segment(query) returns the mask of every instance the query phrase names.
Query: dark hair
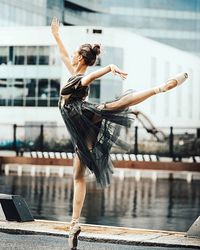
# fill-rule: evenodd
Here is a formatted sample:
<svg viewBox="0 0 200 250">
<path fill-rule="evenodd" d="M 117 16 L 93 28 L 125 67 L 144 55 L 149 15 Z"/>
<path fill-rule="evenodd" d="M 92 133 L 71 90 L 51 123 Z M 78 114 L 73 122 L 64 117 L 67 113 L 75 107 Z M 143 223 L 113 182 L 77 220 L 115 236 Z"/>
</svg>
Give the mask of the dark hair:
<svg viewBox="0 0 200 250">
<path fill-rule="evenodd" d="M 100 44 L 92 44 L 94 45 L 88 44 L 84 44 L 80 46 L 78 51 L 81 56 L 82 54 L 85 64 L 89 66 L 95 65 L 93 64 L 96 62 L 96 58 L 100 53 L 101 52 L 100 49 Z"/>
</svg>

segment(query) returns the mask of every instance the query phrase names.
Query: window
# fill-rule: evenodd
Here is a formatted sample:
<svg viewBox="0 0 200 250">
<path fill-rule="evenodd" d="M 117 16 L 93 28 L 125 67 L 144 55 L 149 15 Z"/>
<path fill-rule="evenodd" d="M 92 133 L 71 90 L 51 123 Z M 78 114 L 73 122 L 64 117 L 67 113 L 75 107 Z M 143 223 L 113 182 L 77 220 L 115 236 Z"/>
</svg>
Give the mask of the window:
<svg viewBox="0 0 200 250">
<path fill-rule="evenodd" d="M 56 106 L 58 105 L 58 101 L 60 90 L 60 81 L 57 79 L 53 79 L 51 80 L 50 81 L 50 106 Z"/>
<path fill-rule="evenodd" d="M 13 53 L 14 51 L 13 46 L 10 46 L 9 49 L 9 62 L 12 63 L 13 61 Z"/>
<path fill-rule="evenodd" d="M 8 47 L 0 47 L 0 65 L 3 64 L 7 64 L 8 60 Z"/>
<path fill-rule="evenodd" d="M 59 97 L 60 85 L 60 79 L 23 79 L 0 79 L 0 106 L 57 106 Z"/>
<path fill-rule="evenodd" d="M 14 64 L 17 65 L 60 65 L 60 60 L 58 54 L 58 49 L 54 46 L 25 46 L 17 46 L 13 47 L 11 45 L 8 49 L 8 47 L 0 47 L 0 64 L 3 63 L 7 63 L 9 57 L 9 61 L 12 62 L 14 61 Z"/>
<path fill-rule="evenodd" d="M 36 79 L 26 79 L 26 83 L 25 88 L 26 86 L 26 91 L 25 106 L 36 106 L 36 95 L 37 97 L 36 92 L 37 92 L 36 85 Z"/>
<path fill-rule="evenodd" d="M 49 63 L 49 47 L 46 47 L 42 46 L 44 47 L 39 47 L 39 65 L 48 65 Z"/>
<path fill-rule="evenodd" d="M 95 66 L 96 65 L 97 66 L 101 66 L 101 58 L 99 57 L 97 57 L 96 62 Z"/>
<path fill-rule="evenodd" d="M 49 86 L 48 79 L 39 79 L 38 82 L 38 106 L 47 106 L 48 104 L 48 100 L 50 95 L 50 91 Z"/>
<path fill-rule="evenodd" d="M 37 63 L 37 47 L 33 46 L 29 46 L 28 48 L 27 46 L 27 64 L 30 65 L 36 65 Z"/>
<path fill-rule="evenodd" d="M 100 80 L 95 80 L 91 86 L 90 84 L 90 88 L 89 99 L 94 102 L 99 103 L 100 101 Z"/>
<path fill-rule="evenodd" d="M 24 47 L 18 46 L 20 47 L 15 47 L 14 50 L 14 64 L 19 65 L 24 65 L 25 63 L 25 53 L 26 55 L 25 51 L 25 47 Z"/>
<path fill-rule="evenodd" d="M 23 102 L 25 94 L 24 87 L 25 87 L 24 84 L 24 79 L 14 79 L 12 83 L 12 89 L 13 91 L 12 96 L 13 106 L 23 106 L 24 103 Z"/>
<path fill-rule="evenodd" d="M 7 105 L 6 101 L 8 96 L 6 95 L 8 95 L 7 86 L 7 79 L 0 79 L 0 106 L 5 106 Z"/>
<path fill-rule="evenodd" d="M 55 46 L 50 46 L 49 49 L 49 65 L 60 65 L 61 61 L 60 59 L 59 52 L 58 48 Z"/>
<path fill-rule="evenodd" d="M 96 34 L 102 34 L 102 30 L 100 29 L 93 29 L 93 33 Z"/>
</svg>

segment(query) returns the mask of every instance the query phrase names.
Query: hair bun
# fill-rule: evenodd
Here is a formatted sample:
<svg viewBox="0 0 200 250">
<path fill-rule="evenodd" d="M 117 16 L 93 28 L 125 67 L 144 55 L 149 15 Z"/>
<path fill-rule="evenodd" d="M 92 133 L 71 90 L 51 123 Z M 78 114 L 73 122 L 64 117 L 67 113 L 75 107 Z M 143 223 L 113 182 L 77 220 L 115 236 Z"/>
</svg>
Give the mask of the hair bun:
<svg viewBox="0 0 200 250">
<path fill-rule="evenodd" d="M 98 55 L 99 55 L 101 51 L 100 44 L 94 44 L 92 49 L 95 54 Z"/>
</svg>

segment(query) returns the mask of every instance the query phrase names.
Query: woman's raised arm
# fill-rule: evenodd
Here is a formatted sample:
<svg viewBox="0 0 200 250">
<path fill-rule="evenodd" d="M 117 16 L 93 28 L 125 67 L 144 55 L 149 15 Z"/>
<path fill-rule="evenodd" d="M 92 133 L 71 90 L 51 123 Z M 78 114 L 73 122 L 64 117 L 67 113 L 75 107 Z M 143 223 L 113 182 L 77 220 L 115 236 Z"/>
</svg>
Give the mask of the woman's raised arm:
<svg viewBox="0 0 200 250">
<path fill-rule="evenodd" d="M 81 85 L 84 86 L 90 85 L 95 79 L 99 78 L 104 75 L 110 72 L 112 72 L 115 76 L 116 74 L 120 76 L 123 80 L 126 79 L 126 78 L 128 74 L 120 69 L 115 65 L 114 64 L 110 64 L 110 65 L 104 67 L 89 74 L 83 77 L 81 81 Z"/>
<path fill-rule="evenodd" d="M 71 63 L 71 61 L 68 53 L 63 44 L 59 35 L 59 22 L 57 18 L 55 17 L 53 17 L 51 25 L 51 30 L 54 37 L 56 41 L 59 48 L 61 58 L 64 63 L 69 71 L 73 76 L 74 73 L 74 69 Z"/>
</svg>

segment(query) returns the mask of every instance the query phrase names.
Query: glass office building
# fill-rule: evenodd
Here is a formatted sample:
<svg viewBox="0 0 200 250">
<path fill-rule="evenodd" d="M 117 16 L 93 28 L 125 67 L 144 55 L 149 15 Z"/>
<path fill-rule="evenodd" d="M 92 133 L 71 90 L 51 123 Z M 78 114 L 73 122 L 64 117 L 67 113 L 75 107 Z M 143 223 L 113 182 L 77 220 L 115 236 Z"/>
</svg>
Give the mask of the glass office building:
<svg viewBox="0 0 200 250">
<path fill-rule="evenodd" d="M 45 25 L 46 23 L 46 0 L 19 0 L 21 1 L 15 0 L 10 1 L 6 0 L 0 0 L 0 26 L 26 26 Z"/>
<path fill-rule="evenodd" d="M 111 27 L 119 27 L 131 29 L 134 32 L 155 40 L 195 54 L 200 56 L 200 0 L 113 0 L 69 0 L 14 0 L 10 1 L 4 0 L 0 0 L 0 26 L 16 26 L 20 25 L 24 26 L 49 25 L 53 15 L 57 16 L 65 25 L 89 25 Z"/>
<path fill-rule="evenodd" d="M 92 0 L 71 0 L 69 1 L 65 1 L 64 22 L 67 25 L 94 25 L 128 28 L 139 34 L 155 40 L 195 54 L 200 56 L 200 0 L 118 0 Z"/>
<path fill-rule="evenodd" d="M 6 0 L 0 0 L 0 26 L 34 26 L 49 25 L 51 20 L 54 15 L 58 17 L 58 18 L 62 20 L 63 12 L 64 0 L 14 0 L 10 1 Z"/>
<path fill-rule="evenodd" d="M 6 75 L 4 79 L 1 73 L 0 84 L 0 88 L 1 92 L 0 97 L 0 106 L 57 106 L 60 84 L 60 77 L 54 78 L 47 77 L 48 73 L 44 78 L 44 75 L 38 73 L 42 70 L 53 70 L 55 67 L 60 65 L 60 63 L 57 58 L 58 58 L 55 46 L 0 46 L 0 65 L 3 71 L 3 67 Z M 18 77 L 13 77 L 11 72 L 15 71 L 15 69 L 18 73 Z M 31 71 L 32 77 L 30 77 L 28 71 Z"/>
</svg>

